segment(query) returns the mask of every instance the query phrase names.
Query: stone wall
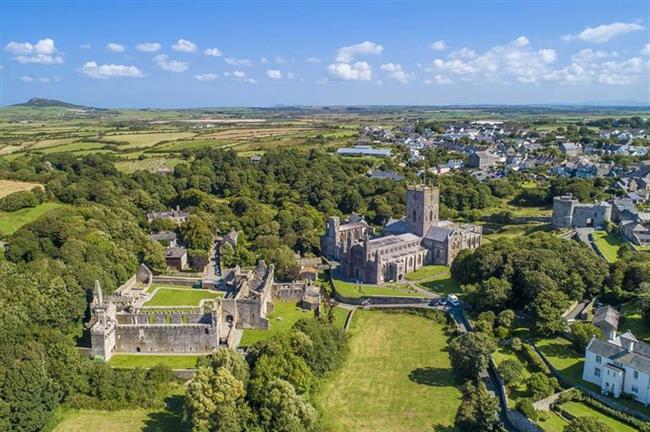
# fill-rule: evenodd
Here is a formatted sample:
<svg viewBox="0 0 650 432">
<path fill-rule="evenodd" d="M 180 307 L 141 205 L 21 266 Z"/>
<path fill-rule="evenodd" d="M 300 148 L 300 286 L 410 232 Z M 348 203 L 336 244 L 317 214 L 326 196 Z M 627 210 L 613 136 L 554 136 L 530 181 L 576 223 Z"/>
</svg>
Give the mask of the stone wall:
<svg viewBox="0 0 650 432">
<path fill-rule="evenodd" d="M 116 330 L 116 352 L 125 353 L 162 353 L 166 352 L 191 353 L 202 353 L 211 351 L 219 346 L 219 340 L 218 327 L 198 324 L 170 325 L 119 325 Z"/>
<path fill-rule="evenodd" d="M 202 279 L 201 277 L 192 277 L 170 276 L 162 276 L 153 276 L 153 283 L 157 284 L 168 285 L 192 286 L 198 282 L 200 283 Z"/>
</svg>

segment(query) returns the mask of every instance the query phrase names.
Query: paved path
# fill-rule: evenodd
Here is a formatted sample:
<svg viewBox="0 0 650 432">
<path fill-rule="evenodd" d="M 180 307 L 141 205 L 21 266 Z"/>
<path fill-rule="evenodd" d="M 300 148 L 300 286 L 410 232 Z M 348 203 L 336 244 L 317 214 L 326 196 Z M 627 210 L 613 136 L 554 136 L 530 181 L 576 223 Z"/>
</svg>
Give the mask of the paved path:
<svg viewBox="0 0 650 432">
<path fill-rule="evenodd" d="M 537 410 L 545 411 L 549 411 L 552 404 L 556 402 L 559 397 L 565 392 L 570 389 L 566 389 L 540 400 L 533 403 L 533 407 Z"/>
</svg>

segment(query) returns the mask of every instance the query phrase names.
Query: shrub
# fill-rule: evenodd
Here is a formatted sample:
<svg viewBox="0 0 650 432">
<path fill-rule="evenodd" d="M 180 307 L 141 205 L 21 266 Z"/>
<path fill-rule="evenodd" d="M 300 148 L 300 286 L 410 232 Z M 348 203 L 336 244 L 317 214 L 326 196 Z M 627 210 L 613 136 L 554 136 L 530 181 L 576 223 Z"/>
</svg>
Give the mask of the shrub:
<svg viewBox="0 0 650 432">
<path fill-rule="evenodd" d="M 511 342 L 511 349 L 516 352 L 520 352 L 522 350 L 523 346 L 523 344 L 520 338 L 516 337 L 514 337 Z"/>
<path fill-rule="evenodd" d="M 506 359 L 498 366 L 498 370 L 505 383 L 509 385 L 518 383 L 523 377 L 525 369 L 523 365 L 519 360 L 515 359 Z"/>
<path fill-rule="evenodd" d="M 559 383 L 556 378 L 548 376 L 541 372 L 535 372 L 527 379 L 526 384 L 529 392 L 534 399 L 537 400 L 550 396 L 560 387 Z"/>
<path fill-rule="evenodd" d="M 35 195 L 30 191 L 19 191 L 10 194 L 0 199 L 0 210 L 8 212 L 13 212 L 25 208 L 38 206 L 39 201 Z"/>
<path fill-rule="evenodd" d="M 549 375 L 552 373 L 546 364 L 545 364 L 532 346 L 527 344 L 523 344 L 521 352 L 530 366 Z"/>
<path fill-rule="evenodd" d="M 534 421 L 536 421 L 539 416 L 538 412 L 534 408 L 530 399 L 525 398 L 518 401 L 516 405 L 517 410 L 518 410 L 524 415 Z"/>
</svg>

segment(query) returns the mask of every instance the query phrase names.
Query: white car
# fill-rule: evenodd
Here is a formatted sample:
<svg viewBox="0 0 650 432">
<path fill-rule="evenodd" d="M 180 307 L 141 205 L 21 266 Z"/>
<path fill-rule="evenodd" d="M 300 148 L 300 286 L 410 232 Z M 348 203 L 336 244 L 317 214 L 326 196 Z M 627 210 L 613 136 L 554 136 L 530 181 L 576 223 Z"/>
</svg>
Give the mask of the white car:
<svg viewBox="0 0 650 432">
<path fill-rule="evenodd" d="M 460 302 L 457 296 L 453 294 L 449 294 L 447 297 L 447 301 L 453 306 L 459 306 L 460 304 Z"/>
</svg>

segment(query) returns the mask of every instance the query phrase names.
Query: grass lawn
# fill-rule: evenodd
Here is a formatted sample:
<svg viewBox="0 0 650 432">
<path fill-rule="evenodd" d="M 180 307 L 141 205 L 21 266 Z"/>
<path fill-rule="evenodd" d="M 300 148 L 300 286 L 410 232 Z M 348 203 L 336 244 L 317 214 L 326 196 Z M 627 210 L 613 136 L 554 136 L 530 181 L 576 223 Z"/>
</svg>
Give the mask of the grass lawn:
<svg viewBox="0 0 650 432">
<path fill-rule="evenodd" d="M 249 346 L 260 340 L 264 339 L 274 334 L 291 328 L 295 322 L 302 318 L 309 318 L 314 316 L 314 312 L 304 310 L 298 307 L 295 302 L 274 302 L 275 309 L 273 313 L 268 315 L 270 326 L 270 330 L 250 329 L 245 329 L 239 345 L 243 347 Z"/>
<path fill-rule="evenodd" d="M 530 376 L 531 372 L 528 368 L 528 363 L 524 360 L 518 357 L 512 350 L 507 347 L 499 347 L 493 354 L 494 361 L 498 367 L 504 360 L 511 359 L 517 360 L 525 367 L 522 381 L 523 382 L 516 386 L 510 385 L 506 386 L 508 393 L 508 403 L 510 407 L 514 408 L 519 400 L 528 396 L 527 393 L 528 389 L 524 381 Z"/>
<path fill-rule="evenodd" d="M 342 308 L 343 307 L 335 307 L 334 312 L 334 325 L 339 328 L 343 328 L 348 315 L 350 312 L 350 310 Z"/>
<path fill-rule="evenodd" d="M 157 409 L 136 409 L 109 411 L 97 410 L 61 410 L 57 416 L 58 423 L 52 428 L 52 432 L 85 432 L 90 431 L 113 432 L 177 432 L 185 430 L 182 424 L 182 412 L 184 388 L 182 385 L 174 385 L 170 390 L 170 394 L 165 400 L 165 407 Z"/>
<path fill-rule="evenodd" d="M 51 202 L 47 202 L 31 208 L 26 208 L 10 213 L 0 212 L 0 235 L 3 235 L 7 236 L 12 234 L 23 226 L 33 221 L 53 209 L 64 206 L 63 204 Z"/>
<path fill-rule="evenodd" d="M 463 293 L 458 283 L 448 275 L 421 282 L 420 281 L 417 285 L 423 288 L 436 293 L 445 295 L 448 294 L 458 294 Z"/>
<path fill-rule="evenodd" d="M 537 424 L 542 427 L 545 432 L 563 432 L 565 427 L 569 424 L 566 420 L 554 411 L 547 412 L 548 418 L 543 421 L 538 421 Z"/>
<path fill-rule="evenodd" d="M 0 180 L 0 198 L 15 192 L 29 190 L 33 189 L 35 187 L 40 186 L 42 189 L 42 184 L 10 180 Z"/>
<path fill-rule="evenodd" d="M 423 294 L 411 288 L 406 284 L 391 283 L 380 285 L 360 284 L 356 284 L 352 282 L 348 282 L 334 277 L 333 280 L 336 291 L 342 296 L 350 298 L 358 298 L 364 296 L 389 296 L 412 297 L 422 297 Z"/>
<path fill-rule="evenodd" d="M 620 331 L 622 333 L 629 330 L 640 340 L 650 344 L 650 326 L 646 323 L 641 314 L 641 306 L 639 301 L 634 301 L 622 305 L 621 309 L 622 315 L 624 318 Z"/>
<path fill-rule="evenodd" d="M 593 234 L 594 243 L 606 260 L 611 263 L 614 262 L 618 259 L 617 253 L 620 248 L 625 242 L 615 233 L 608 233 L 605 231 L 595 231 Z"/>
<path fill-rule="evenodd" d="M 108 364 L 113 367 L 118 368 L 149 368 L 158 365 L 162 365 L 167 366 L 173 369 L 178 369 L 195 368 L 197 359 L 202 356 L 194 355 L 158 355 L 136 354 L 116 354 L 109 360 Z"/>
<path fill-rule="evenodd" d="M 419 281 L 428 279 L 443 275 L 448 276 L 450 272 L 449 267 L 441 265 L 428 265 L 423 267 L 413 272 L 409 273 L 405 275 L 405 279 L 411 281 Z"/>
<path fill-rule="evenodd" d="M 150 300 L 144 303 L 144 307 L 151 306 L 198 306 L 202 299 L 212 299 L 223 296 L 223 292 L 217 292 L 209 290 L 201 289 L 175 288 L 166 288 L 160 287 Z"/>
<path fill-rule="evenodd" d="M 635 428 L 592 408 L 585 404 L 577 401 L 571 401 L 561 405 L 562 408 L 569 413 L 577 417 L 594 417 L 604 422 L 612 431 L 621 432 L 636 432 Z"/>
<path fill-rule="evenodd" d="M 553 339 L 546 339 L 536 342 L 536 346 L 545 356 L 550 363 L 572 384 L 576 384 L 581 383 L 582 379 L 583 363 L 584 365 L 583 355 L 580 355 L 566 339 L 557 337 Z"/>
<path fill-rule="evenodd" d="M 356 310 L 351 327 L 350 353 L 343 366 L 323 383 L 316 397 L 324 422 L 324 430 L 329 432 L 346 431 L 427 431 L 438 430 L 453 431 L 454 418 L 461 399 L 461 393 L 455 385 L 449 357 L 446 351 L 447 338 L 443 332 L 443 326 L 425 318 L 408 314 L 395 314 L 378 311 Z"/>
</svg>

